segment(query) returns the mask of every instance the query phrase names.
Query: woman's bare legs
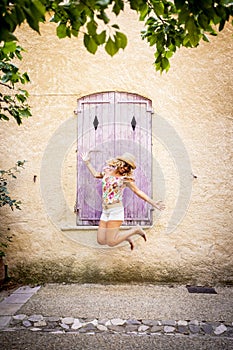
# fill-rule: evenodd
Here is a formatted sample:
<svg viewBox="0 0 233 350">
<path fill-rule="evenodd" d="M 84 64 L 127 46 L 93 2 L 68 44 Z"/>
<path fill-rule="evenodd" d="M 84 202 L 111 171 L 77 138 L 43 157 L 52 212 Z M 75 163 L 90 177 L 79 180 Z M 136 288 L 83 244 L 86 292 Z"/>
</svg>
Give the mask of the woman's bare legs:
<svg viewBox="0 0 233 350">
<path fill-rule="evenodd" d="M 106 238 L 107 222 L 105 221 L 100 220 L 98 229 L 97 234 L 97 242 L 101 245 L 106 245 L 107 243 Z"/>
<path fill-rule="evenodd" d="M 129 238 L 132 236 L 138 234 L 142 237 L 143 237 L 146 242 L 146 237 L 145 233 L 141 227 L 137 226 L 124 232 L 119 232 L 119 229 L 122 223 L 122 221 L 110 221 L 106 222 L 104 221 L 100 221 L 100 222 L 97 235 L 97 239 L 98 243 L 102 245 L 106 244 L 111 247 L 115 246 L 124 241 L 128 241 L 132 251 L 134 247 L 133 241 Z"/>
<path fill-rule="evenodd" d="M 107 243 L 106 235 L 107 227 L 107 222 L 105 221 L 100 221 L 97 234 L 97 242 L 101 245 L 106 245 Z M 128 241 L 130 245 L 131 250 L 135 249 L 134 248 L 134 245 L 132 240 L 129 238 L 125 240 Z"/>
</svg>

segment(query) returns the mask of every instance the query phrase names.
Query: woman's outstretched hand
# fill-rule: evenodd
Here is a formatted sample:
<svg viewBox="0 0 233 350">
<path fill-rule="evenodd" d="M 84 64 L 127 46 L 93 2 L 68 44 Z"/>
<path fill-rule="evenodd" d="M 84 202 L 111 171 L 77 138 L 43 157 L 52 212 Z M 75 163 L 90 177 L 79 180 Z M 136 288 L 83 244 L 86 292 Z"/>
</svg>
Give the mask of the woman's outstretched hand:
<svg viewBox="0 0 233 350">
<path fill-rule="evenodd" d="M 156 201 L 158 202 L 153 201 L 152 205 L 157 209 L 161 211 L 165 209 L 165 206 L 163 202 L 161 201 Z"/>
<path fill-rule="evenodd" d="M 80 154 L 80 156 L 84 162 L 86 162 L 90 161 L 90 157 L 89 153 L 91 152 L 84 152 Z"/>
</svg>

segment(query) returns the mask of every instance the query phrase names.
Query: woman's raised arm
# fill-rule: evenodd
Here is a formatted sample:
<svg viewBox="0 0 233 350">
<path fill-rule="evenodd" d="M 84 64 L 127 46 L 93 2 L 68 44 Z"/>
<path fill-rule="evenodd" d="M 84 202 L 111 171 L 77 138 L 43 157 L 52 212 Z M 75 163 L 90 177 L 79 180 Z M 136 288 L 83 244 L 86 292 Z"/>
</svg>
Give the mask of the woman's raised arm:
<svg viewBox="0 0 233 350">
<path fill-rule="evenodd" d="M 89 153 L 91 152 L 85 152 L 80 155 L 82 159 L 85 163 L 91 174 L 96 178 L 103 178 L 103 174 L 100 172 L 96 171 L 90 162 L 90 157 Z"/>
<path fill-rule="evenodd" d="M 131 181 L 127 181 L 126 184 L 126 186 L 132 190 L 137 196 L 150 204 L 154 207 L 159 210 L 164 210 L 165 208 L 165 206 L 162 201 L 155 201 L 152 199 L 141 190 L 137 187 L 135 183 Z"/>
</svg>

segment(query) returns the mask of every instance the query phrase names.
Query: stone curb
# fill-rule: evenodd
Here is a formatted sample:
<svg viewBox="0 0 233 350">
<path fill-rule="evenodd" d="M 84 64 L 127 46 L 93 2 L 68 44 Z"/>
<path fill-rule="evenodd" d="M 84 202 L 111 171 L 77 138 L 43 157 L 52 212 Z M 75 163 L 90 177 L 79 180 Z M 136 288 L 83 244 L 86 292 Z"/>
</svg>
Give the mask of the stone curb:
<svg viewBox="0 0 233 350">
<path fill-rule="evenodd" d="M 92 319 L 68 317 L 64 317 L 33 315 L 18 314 L 7 319 L 8 322 L 2 323 L 0 331 L 13 331 L 24 330 L 26 329 L 35 332 L 66 333 L 79 333 L 94 334 L 103 332 L 114 333 L 120 333 L 140 335 L 157 335 L 161 334 L 176 335 L 182 335 L 186 336 L 197 335 L 201 336 L 208 335 L 216 337 L 222 336 L 227 337 L 233 337 L 233 322 L 226 322 L 222 321 L 216 322 L 212 322 L 193 320 L 150 320 L 122 319 L 118 318 L 112 319 L 105 319 L 101 320 L 96 318 Z"/>
</svg>

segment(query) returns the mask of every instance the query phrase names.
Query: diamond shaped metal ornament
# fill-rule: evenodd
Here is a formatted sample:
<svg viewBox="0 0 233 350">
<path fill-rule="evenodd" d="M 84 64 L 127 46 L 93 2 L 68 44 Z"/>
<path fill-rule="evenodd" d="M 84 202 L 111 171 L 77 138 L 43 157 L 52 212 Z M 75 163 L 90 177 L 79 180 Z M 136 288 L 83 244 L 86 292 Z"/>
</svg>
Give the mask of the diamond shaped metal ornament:
<svg viewBox="0 0 233 350">
<path fill-rule="evenodd" d="M 97 130 L 99 123 L 97 116 L 95 116 L 93 123 L 95 130 Z"/>
<path fill-rule="evenodd" d="M 135 130 L 137 122 L 136 124 L 136 121 L 135 116 L 133 116 L 131 123 L 131 124 L 133 131 Z"/>
</svg>

